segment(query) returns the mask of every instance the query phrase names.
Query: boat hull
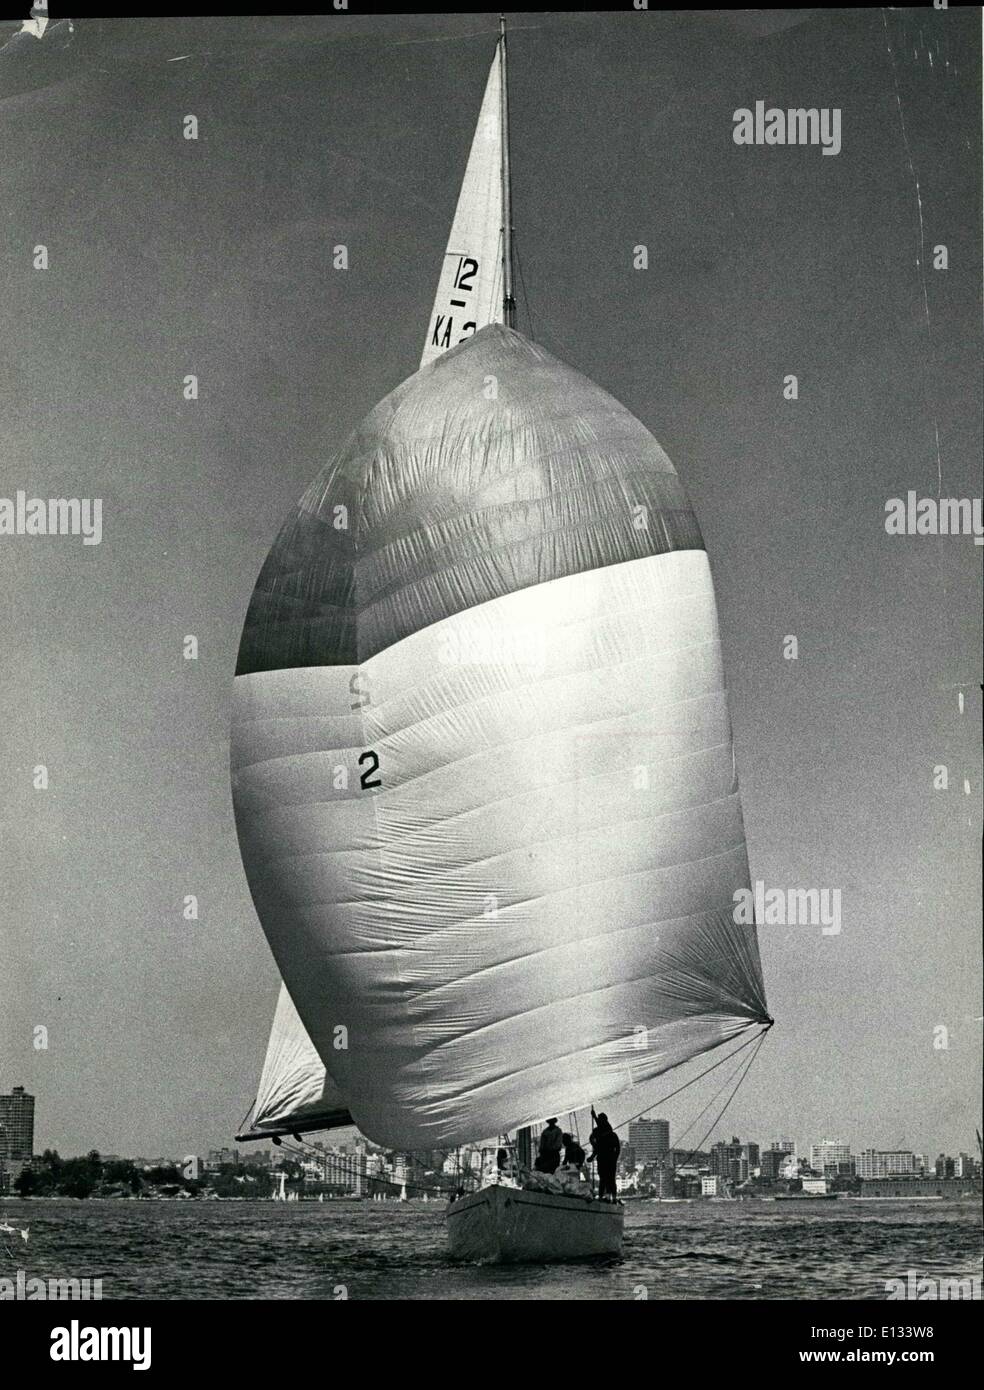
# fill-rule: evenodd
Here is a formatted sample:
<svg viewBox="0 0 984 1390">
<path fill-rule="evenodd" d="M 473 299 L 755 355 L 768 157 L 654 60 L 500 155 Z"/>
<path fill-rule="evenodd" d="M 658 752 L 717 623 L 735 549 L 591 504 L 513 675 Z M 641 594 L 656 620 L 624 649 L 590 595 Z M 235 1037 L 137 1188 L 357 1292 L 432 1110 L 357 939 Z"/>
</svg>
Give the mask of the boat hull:
<svg viewBox="0 0 984 1390">
<path fill-rule="evenodd" d="M 552 1261 L 616 1256 L 622 1252 L 624 1209 L 618 1204 L 492 1185 L 449 1204 L 446 1212 L 449 1252 L 453 1259 L 497 1263 Z"/>
</svg>

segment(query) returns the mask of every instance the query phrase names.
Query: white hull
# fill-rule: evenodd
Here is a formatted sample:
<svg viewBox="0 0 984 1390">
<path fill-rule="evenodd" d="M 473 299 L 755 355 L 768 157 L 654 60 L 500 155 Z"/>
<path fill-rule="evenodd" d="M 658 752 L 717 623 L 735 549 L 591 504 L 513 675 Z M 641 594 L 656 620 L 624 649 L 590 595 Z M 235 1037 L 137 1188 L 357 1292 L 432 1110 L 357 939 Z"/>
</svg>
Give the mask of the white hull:
<svg viewBox="0 0 984 1390">
<path fill-rule="evenodd" d="M 487 1262 L 553 1261 L 617 1255 L 622 1251 L 624 1214 L 622 1205 L 493 1185 L 459 1199 L 446 1207 L 449 1253 L 453 1259 Z"/>
</svg>

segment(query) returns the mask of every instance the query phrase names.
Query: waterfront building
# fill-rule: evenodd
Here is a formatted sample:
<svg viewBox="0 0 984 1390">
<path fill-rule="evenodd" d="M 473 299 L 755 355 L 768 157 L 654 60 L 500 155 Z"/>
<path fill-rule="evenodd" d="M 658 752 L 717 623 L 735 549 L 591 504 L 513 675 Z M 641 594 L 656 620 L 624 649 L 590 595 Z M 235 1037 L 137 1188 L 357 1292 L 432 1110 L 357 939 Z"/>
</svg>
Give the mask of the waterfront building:
<svg viewBox="0 0 984 1390">
<path fill-rule="evenodd" d="M 712 1146 L 710 1157 L 710 1174 L 721 1176 L 736 1185 L 747 1181 L 753 1169 L 760 1167 L 760 1147 L 754 1143 L 743 1143 L 734 1135 L 729 1143 L 720 1142 Z"/>
<path fill-rule="evenodd" d="M 326 1152 L 321 1162 L 321 1176 L 325 1185 L 347 1193 L 362 1195 L 364 1188 L 364 1159 L 338 1149 L 333 1152 Z"/>
<path fill-rule="evenodd" d="M 701 1176 L 701 1196 L 705 1197 L 724 1196 L 725 1188 L 724 1180 L 720 1175 L 713 1174 Z"/>
<path fill-rule="evenodd" d="M 670 1127 L 668 1121 L 661 1119 L 640 1119 L 629 1124 L 628 1143 L 634 1151 L 636 1162 L 641 1164 L 663 1161 L 670 1147 Z"/>
<path fill-rule="evenodd" d="M 950 1199 L 961 1199 L 974 1198 L 979 1202 L 981 1194 L 981 1180 L 977 1178 L 963 1178 L 903 1177 L 893 1178 L 864 1179 L 860 1184 L 860 1196 L 867 1198 L 903 1198 L 922 1197 Z"/>
<path fill-rule="evenodd" d="M 33 1155 L 34 1141 L 35 1097 L 27 1093 L 23 1086 L 15 1086 L 10 1094 L 0 1095 L 0 1158 L 18 1161 L 29 1161 Z"/>
<path fill-rule="evenodd" d="M 761 1153 L 760 1164 L 760 1175 L 763 1180 L 774 1182 L 779 1180 L 788 1161 L 788 1153 L 773 1148 Z"/>
<path fill-rule="evenodd" d="M 916 1158 L 915 1154 L 909 1151 L 878 1151 L 868 1148 L 859 1155 L 856 1161 L 857 1176 L 863 1179 L 880 1179 L 892 1177 L 917 1177 Z"/>
<path fill-rule="evenodd" d="M 850 1146 L 838 1140 L 823 1139 L 818 1143 L 810 1145 L 809 1167 L 818 1175 L 836 1175 L 845 1171 L 853 1172 L 854 1164 Z"/>
<path fill-rule="evenodd" d="M 712 1146 L 710 1153 L 710 1171 L 713 1176 L 731 1177 L 731 1166 L 734 1161 L 740 1164 L 742 1152 L 742 1145 L 737 1136 L 733 1136 L 729 1144 L 721 1140 Z"/>
</svg>

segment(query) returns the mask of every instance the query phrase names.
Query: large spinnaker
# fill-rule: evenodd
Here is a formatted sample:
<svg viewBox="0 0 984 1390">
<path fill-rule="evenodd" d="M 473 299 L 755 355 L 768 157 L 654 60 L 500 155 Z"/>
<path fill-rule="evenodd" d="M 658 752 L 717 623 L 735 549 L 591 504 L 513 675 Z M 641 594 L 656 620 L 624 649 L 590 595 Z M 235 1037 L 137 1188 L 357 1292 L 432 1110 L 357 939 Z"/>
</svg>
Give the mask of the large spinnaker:
<svg viewBox="0 0 984 1390">
<path fill-rule="evenodd" d="M 733 894 L 749 882 L 710 572 L 697 523 L 668 458 L 647 430 L 609 395 L 512 331 L 494 325 L 445 355 L 385 398 L 316 480 L 279 536 L 257 584 L 240 646 L 233 731 L 234 798 L 243 857 L 258 913 L 298 1012 L 364 1134 L 402 1149 L 452 1146 L 626 1091 L 768 1019 L 754 928 L 734 922 Z"/>
</svg>

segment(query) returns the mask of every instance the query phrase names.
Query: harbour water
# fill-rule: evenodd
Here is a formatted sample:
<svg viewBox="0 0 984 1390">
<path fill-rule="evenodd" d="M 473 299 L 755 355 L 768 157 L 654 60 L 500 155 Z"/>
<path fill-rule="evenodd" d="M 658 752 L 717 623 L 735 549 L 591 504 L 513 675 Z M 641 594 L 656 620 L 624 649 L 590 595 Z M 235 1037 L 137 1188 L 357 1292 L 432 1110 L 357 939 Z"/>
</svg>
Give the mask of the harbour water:
<svg viewBox="0 0 984 1390">
<path fill-rule="evenodd" d="M 747 1202 L 627 1203 L 624 1258 L 611 1264 L 504 1267 L 455 1266 L 446 1259 L 443 1205 L 440 1201 L 288 1203 L 62 1200 L 0 1202 L 0 1209 L 14 1225 L 30 1225 L 30 1241 L 0 1243 L 0 1277 L 101 1279 L 104 1299 L 402 1300 L 407 1299 L 639 1299 L 887 1299 L 887 1279 L 973 1279 L 980 1298 L 982 1239 L 980 1206 L 974 1202 L 913 1201 Z"/>
</svg>

